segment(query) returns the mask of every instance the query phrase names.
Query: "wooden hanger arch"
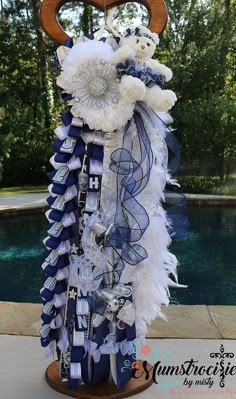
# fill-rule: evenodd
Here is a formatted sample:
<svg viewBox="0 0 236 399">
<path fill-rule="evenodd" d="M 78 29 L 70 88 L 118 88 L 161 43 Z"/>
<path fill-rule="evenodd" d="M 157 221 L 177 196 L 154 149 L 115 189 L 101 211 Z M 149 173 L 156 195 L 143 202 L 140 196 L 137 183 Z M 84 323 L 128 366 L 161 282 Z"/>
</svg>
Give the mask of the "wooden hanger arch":
<svg viewBox="0 0 236 399">
<path fill-rule="evenodd" d="M 62 6 L 67 3 L 72 1 L 81 2 L 86 3 L 91 5 L 104 12 L 104 0 L 88 0 L 84 1 L 78 0 L 43 0 L 41 7 L 40 14 L 41 24 L 44 30 L 47 34 L 51 38 L 58 43 L 64 44 L 69 37 L 63 29 L 60 24 L 57 17 L 59 11 Z M 167 22 L 168 14 L 166 6 L 164 0 L 137 0 L 135 1 L 145 6 L 149 12 L 150 18 L 148 28 L 153 32 L 160 34 L 165 28 Z M 132 2 L 128 0 L 106 0 L 106 9 L 114 7 L 118 5 L 130 2 Z"/>
</svg>

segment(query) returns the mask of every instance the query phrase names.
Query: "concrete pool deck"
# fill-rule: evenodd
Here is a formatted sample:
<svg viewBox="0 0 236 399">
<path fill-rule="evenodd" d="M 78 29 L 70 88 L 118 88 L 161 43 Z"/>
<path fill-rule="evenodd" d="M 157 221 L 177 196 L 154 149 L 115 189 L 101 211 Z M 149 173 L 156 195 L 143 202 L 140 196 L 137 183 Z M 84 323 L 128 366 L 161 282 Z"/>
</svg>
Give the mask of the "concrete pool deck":
<svg viewBox="0 0 236 399">
<path fill-rule="evenodd" d="M 169 305 L 167 309 L 168 322 L 158 319 L 154 321 L 149 329 L 146 344 L 149 352 L 140 354 L 140 346 L 138 350 L 138 359 L 147 360 L 152 366 L 158 362 L 162 365 L 178 366 L 193 359 L 196 365 L 207 367 L 215 367 L 217 359 L 211 357 L 211 353 L 218 353 L 223 346 L 224 352 L 233 354 L 233 359 L 227 359 L 227 366 L 231 362 L 232 367 L 236 365 L 236 306 L 209 306 Z M 41 324 L 40 318 L 41 308 L 40 304 L 22 303 L 0 302 L 0 337 L 1 369 L 0 376 L 1 398 L 8 399 L 56 399 L 68 397 L 54 391 L 46 383 L 44 374 L 47 367 L 53 360 L 44 358 L 38 335 L 38 330 Z M 157 376 L 157 383 L 152 385 L 149 389 L 132 397 L 139 399 L 191 399 L 196 396 L 205 399 L 236 399 L 236 380 L 235 375 L 226 375 L 225 380 L 225 387 L 220 389 L 220 379 L 219 374 L 209 379 L 208 375 L 199 376 L 191 374 L 187 379 L 192 383 L 190 387 L 186 385 L 186 377 L 179 375 Z M 206 385 L 211 381 L 212 386 Z"/>
<path fill-rule="evenodd" d="M 50 388 L 46 383 L 44 375 L 46 369 L 53 359 L 45 359 L 42 352 L 38 338 L 34 337 L 1 335 L 0 338 L 0 348 L 2 369 L 0 375 L 1 398 L 6 399 L 61 399 L 69 397 L 60 394 Z M 133 396 L 133 398 L 142 399 L 191 399 L 198 396 L 202 399 L 235 399 L 236 395 L 236 377 L 231 375 L 226 375 L 224 381 L 226 387 L 222 388 L 219 386 L 220 380 L 219 374 L 215 376 L 209 377 L 206 374 L 199 376 L 191 374 L 190 376 L 172 375 L 157 375 L 157 383 L 152 384 L 148 390 Z M 174 365 L 179 366 L 185 362 L 192 359 L 197 362 L 200 366 L 214 368 L 218 359 L 212 359 L 210 353 L 218 353 L 221 345 L 223 343 L 225 353 L 232 353 L 235 359 L 230 359 L 232 367 L 236 364 L 236 341 L 208 340 L 200 340 L 164 339 L 160 340 L 148 339 L 147 344 L 151 350 L 150 355 L 138 355 L 138 359 L 147 360 L 153 365 L 160 361 L 162 365 Z M 186 379 L 192 381 L 192 386 L 186 385 Z M 212 386 L 209 383 L 211 380 Z"/>
<path fill-rule="evenodd" d="M 31 194 L 2 195 L 0 195 L 0 214 L 21 213 L 25 212 L 29 212 L 32 210 L 44 210 L 47 206 L 46 200 L 49 194 L 47 193 L 33 193 Z M 188 202 L 191 205 L 205 205 L 228 206 L 236 206 L 236 196 L 224 196 L 214 195 L 192 194 L 185 194 Z"/>
</svg>

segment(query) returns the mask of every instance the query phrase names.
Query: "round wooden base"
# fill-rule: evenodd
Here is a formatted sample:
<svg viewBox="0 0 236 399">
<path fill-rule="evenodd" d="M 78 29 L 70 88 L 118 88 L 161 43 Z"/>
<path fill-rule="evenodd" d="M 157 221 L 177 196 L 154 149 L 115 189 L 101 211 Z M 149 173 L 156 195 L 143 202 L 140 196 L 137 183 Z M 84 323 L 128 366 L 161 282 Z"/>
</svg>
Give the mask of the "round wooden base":
<svg viewBox="0 0 236 399">
<path fill-rule="evenodd" d="M 70 397 L 81 399 L 100 399 L 104 398 L 109 399 L 119 399 L 128 397 L 139 393 L 145 390 L 151 386 L 153 382 L 151 378 L 147 381 L 145 381 L 145 374 L 144 372 L 141 378 L 135 379 L 132 378 L 123 388 L 119 389 L 116 387 L 114 383 L 104 382 L 95 386 L 85 385 L 85 384 L 80 386 L 76 389 L 72 390 L 67 388 L 67 382 L 63 382 L 59 374 L 59 361 L 55 361 L 49 365 L 46 371 L 46 380 L 49 386 L 58 392 L 59 392 Z M 148 369 L 152 367 L 148 364 Z"/>
</svg>

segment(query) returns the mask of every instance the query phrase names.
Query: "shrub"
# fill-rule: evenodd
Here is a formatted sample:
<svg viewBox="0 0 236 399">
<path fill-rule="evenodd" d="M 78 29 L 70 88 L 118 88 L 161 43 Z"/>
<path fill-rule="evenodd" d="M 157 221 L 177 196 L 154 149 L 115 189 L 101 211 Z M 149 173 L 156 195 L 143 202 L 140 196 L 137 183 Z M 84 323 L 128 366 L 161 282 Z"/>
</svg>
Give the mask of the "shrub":
<svg viewBox="0 0 236 399">
<path fill-rule="evenodd" d="M 205 194 L 210 194 L 214 193 L 217 189 L 222 188 L 221 181 L 220 183 L 220 178 L 216 176 L 179 176 L 177 180 L 179 181 L 177 182 L 181 185 L 181 189 L 184 193 Z"/>
</svg>

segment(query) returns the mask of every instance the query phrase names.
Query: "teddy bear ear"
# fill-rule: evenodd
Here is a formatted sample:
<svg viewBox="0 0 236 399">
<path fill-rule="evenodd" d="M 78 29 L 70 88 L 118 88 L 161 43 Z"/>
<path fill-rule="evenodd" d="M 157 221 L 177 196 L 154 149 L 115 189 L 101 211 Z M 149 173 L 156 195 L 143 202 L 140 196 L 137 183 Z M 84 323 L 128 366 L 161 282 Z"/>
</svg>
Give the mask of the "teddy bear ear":
<svg viewBox="0 0 236 399">
<path fill-rule="evenodd" d="M 160 39 L 159 40 L 159 35 L 156 33 L 152 33 L 152 37 L 156 45 L 159 45 Z"/>
</svg>

